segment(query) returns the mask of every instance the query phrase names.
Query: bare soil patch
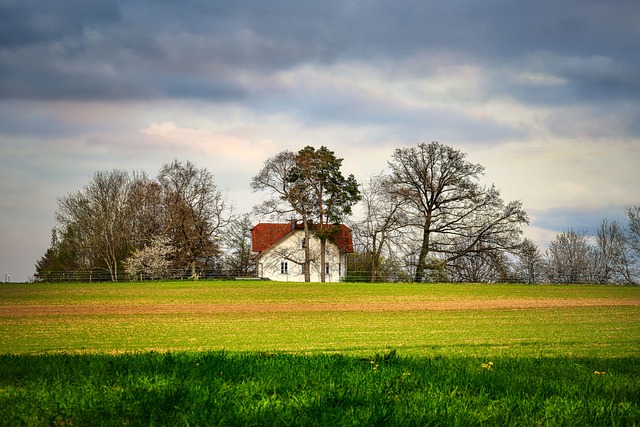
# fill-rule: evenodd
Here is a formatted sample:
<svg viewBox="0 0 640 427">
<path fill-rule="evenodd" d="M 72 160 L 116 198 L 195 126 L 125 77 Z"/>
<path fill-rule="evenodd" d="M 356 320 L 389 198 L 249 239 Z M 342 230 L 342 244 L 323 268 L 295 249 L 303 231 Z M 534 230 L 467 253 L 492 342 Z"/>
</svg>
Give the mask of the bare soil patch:
<svg viewBox="0 0 640 427">
<path fill-rule="evenodd" d="M 499 299 L 497 300 L 478 300 L 413 302 L 323 303 L 262 303 L 240 304 L 189 304 L 87 305 L 38 305 L 0 306 L 0 317 L 47 316 L 76 315 L 137 315 L 160 314 L 219 314 L 242 313 L 301 312 L 378 312 L 401 311 L 444 311 L 467 310 L 522 309 L 615 306 L 640 306 L 640 301 L 618 299 L 597 300 L 575 299 Z"/>
</svg>

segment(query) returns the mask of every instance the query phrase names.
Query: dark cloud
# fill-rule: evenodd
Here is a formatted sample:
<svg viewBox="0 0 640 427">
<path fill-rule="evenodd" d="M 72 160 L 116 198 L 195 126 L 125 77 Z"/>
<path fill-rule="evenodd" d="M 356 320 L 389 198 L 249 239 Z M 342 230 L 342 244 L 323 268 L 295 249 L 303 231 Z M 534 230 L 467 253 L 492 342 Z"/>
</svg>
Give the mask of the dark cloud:
<svg viewBox="0 0 640 427">
<path fill-rule="evenodd" d="M 242 90 L 235 78 L 238 72 L 261 74 L 291 68 L 304 63 L 333 63 L 344 60 L 355 60 L 374 64 L 381 58 L 398 60 L 420 54 L 425 55 L 446 51 L 469 57 L 487 66 L 502 67 L 519 57 L 541 51 L 591 61 L 596 57 L 611 58 L 612 68 L 602 70 L 584 67 L 555 70 L 570 82 L 565 95 L 577 97 L 629 97 L 638 95 L 637 63 L 622 61 L 639 48 L 640 32 L 632 16 L 640 16 L 640 4 L 632 0 L 604 4 L 598 1 L 542 2 L 519 4 L 497 0 L 487 2 L 406 0 L 399 2 L 330 0 L 321 2 L 275 1 L 105 1 L 60 0 L 50 1 L 5 1 L 0 26 L 0 44 L 6 48 L 0 56 L 0 96 L 7 98 L 83 99 L 164 96 L 198 96 L 202 89 L 205 98 L 237 96 Z M 517 94 L 544 102 L 556 102 L 558 97 L 517 87 L 506 87 Z M 168 70 L 173 71 L 171 84 L 165 86 L 166 76 L 153 77 Z"/>
<path fill-rule="evenodd" d="M 538 51 L 515 60 L 506 70 L 511 73 L 510 79 L 497 81 L 493 89 L 531 103 L 561 105 L 568 105 L 583 102 L 589 102 L 635 100 L 640 96 L 640 74 L 628 62 L 626 58 L 617 60 L 607 56 L 564 56 L 548 51 Z"/>
<path fill-rule="evenodd" d="M 121 18 L 117 2 L 110 0 L 93 1 L 79 0 L 56 0 L 48 1 L 26 0 L 5 0 L 0 5 L 0 47 L 12 48 L 35 43 L 55 41 L 67 37 L 79 36 L 87 26 L 97 26 L 110 25 L 119 22 Z"/>
<path fill-rule="evenodd" d="M 599 226 L 604 219 L 611 221 L 617 221 L 623 225 L 627 224 L 626 210 L 627 206 L 617 205 L 612 205 L 608 206 L 583 206 L 561 207 L 544 210 L 531 209 L 529 212 L 532 218 L 531 225 L 549 230 L 560 232 L 572 230 L 590 235 L 595 235 Z"/>
<path fill-rule="evenodd" d="M 171 63 L 172 52 L 147 35 L 131 30 L 120 29 L 105 35 L 90 29 L 77 37 L 54 43 L 30 45 L 14 49 L 0 58 L 0 66 L 3 72 L 0 81 L 0 97 L 12 99 L 45 100 L 96 100 L 149 99 L 166 97 L 187 98 L 227 99 L 241 96 L 242 91 L 224 76 L 219 76 L 214 72 L 207 75 L 200 75 L 184 68 L 188 65 L 180 61 Z"/>
</svg>

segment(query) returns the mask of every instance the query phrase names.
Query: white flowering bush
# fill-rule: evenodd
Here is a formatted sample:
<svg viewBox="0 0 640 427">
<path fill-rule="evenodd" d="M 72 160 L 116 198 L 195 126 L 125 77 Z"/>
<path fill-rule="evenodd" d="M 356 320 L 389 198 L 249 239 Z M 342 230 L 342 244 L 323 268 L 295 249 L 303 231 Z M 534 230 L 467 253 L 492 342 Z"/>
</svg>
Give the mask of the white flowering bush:
<svg viewBox="0 0 640 427">
<path fill-rule="evenodd" d="M 128 274 L 136 277 L 143 276 L 148 279 L 160 279 L 168 277 L 171 263 L 168 258 L 175 250 L 168 238 L 159 236 L 154 238 L 150 244 L 143 248 L 134 252 L 125 262 L 125 268 Z"/>
</svg>

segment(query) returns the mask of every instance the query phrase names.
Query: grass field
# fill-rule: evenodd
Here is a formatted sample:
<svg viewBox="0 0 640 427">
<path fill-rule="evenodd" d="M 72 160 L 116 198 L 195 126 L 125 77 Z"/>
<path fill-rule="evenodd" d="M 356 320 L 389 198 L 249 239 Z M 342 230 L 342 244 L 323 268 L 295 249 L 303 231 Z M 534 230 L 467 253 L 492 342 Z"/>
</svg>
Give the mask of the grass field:
<svg viewBox="0 0 640 427">
<path fill-rule="evenodd" d="M 0 353 L 76 352 L 187 351 L 223 350 L 230 351 L 278 351 L 304 353 L 334 352 L 359 356 L 396 349 L 402 355 L 558 356 L 620 357 L 637 355 L 640 344 L 640 287 L 578 286 L 359 284 L 303 284 L 260 282 L 203 282 L 84 284 L 0 285 Z"/>
<path fill-rule="evenodd" d="M 551 286 L 448 284 L 309 284 L 262 282 L 199 282 L 92 284 L 0 284 L 0 425 L 315 425 L 482 425 L 640 425 L 640 288 L 605 286 Z"/>
</svg>

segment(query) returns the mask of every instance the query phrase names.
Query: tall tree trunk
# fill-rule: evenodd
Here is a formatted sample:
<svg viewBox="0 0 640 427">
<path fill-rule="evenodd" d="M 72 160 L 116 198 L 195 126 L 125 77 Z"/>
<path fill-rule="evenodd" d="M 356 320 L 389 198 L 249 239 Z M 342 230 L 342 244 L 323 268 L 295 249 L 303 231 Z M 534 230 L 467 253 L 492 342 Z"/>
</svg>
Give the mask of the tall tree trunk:
<svg viewBox="0 0 640 427">
<path fill-rule="evenodd" d="M 311 261 L 310 252 L 310 234 L 309 225 L 307 219 L 303 218 L 304 233 L 305 237 L 304 236 L 305 241 L 304 250 L 304 266 L 303 264 L 304 278 L 305 282 L 310 282 L 310 265 Z"/>
<path fill-rule="evenodd" d="M 371 262 L 371 269 L 370 282 L 374 284 L 377 280 L 378 264 L 378 257 L 376 253 L 372 253 L 371 256 L 372 257 Z"/>
<path fill-rule="evenodd" d="M 377 240 L 374 236 L 373 243 L 373 248 L 371 266 L 371 282 L 374 283 L 377 281 L 378 271 L 380 267 L 380 263 L 383 246 L 386 240 L 386 236 L 385 232 L 382 232 L 380 242 L 377 242 Z"/>
<path fill-rule="evenodd" d="M 191 277 L 195 280 L 199 279 L 198 278 L 196 274 L 196 262 L 197 261 L 193 260 L 191 262 Z"/>
<path fill-rule="evenodd" d="M 320 274 L 321 282 L 325 283 L 326 279 L 326 239 L 322 238 L 320 242 L 321 258 L 320 262 L 321 264 Z"/>
<path fill-rule="evenodd" d="M 426 224 L 423 234 L 423 239 L 416 269 L 414 281 L 417 282 L 422 282 L 424 277 L 424 271 L 426 266 L 426 262 L 427 256 L 429 252 L 430 238 L 430 232 L 429 228 Z"/>
<path fill-rule="evenodd" d="M 323 284 L 326 280 L 326 238 L 322 237 L 320 240 L 320 249 L 321 253 L 320 258 L 320 279 Z M 320 188 L 318 194 L 319 218 L 319 224 L 321 235 L 324 236 L 325 228 L 324 219 L 323 190 L 324 184 L 320 183 Z"/>
</svg>

